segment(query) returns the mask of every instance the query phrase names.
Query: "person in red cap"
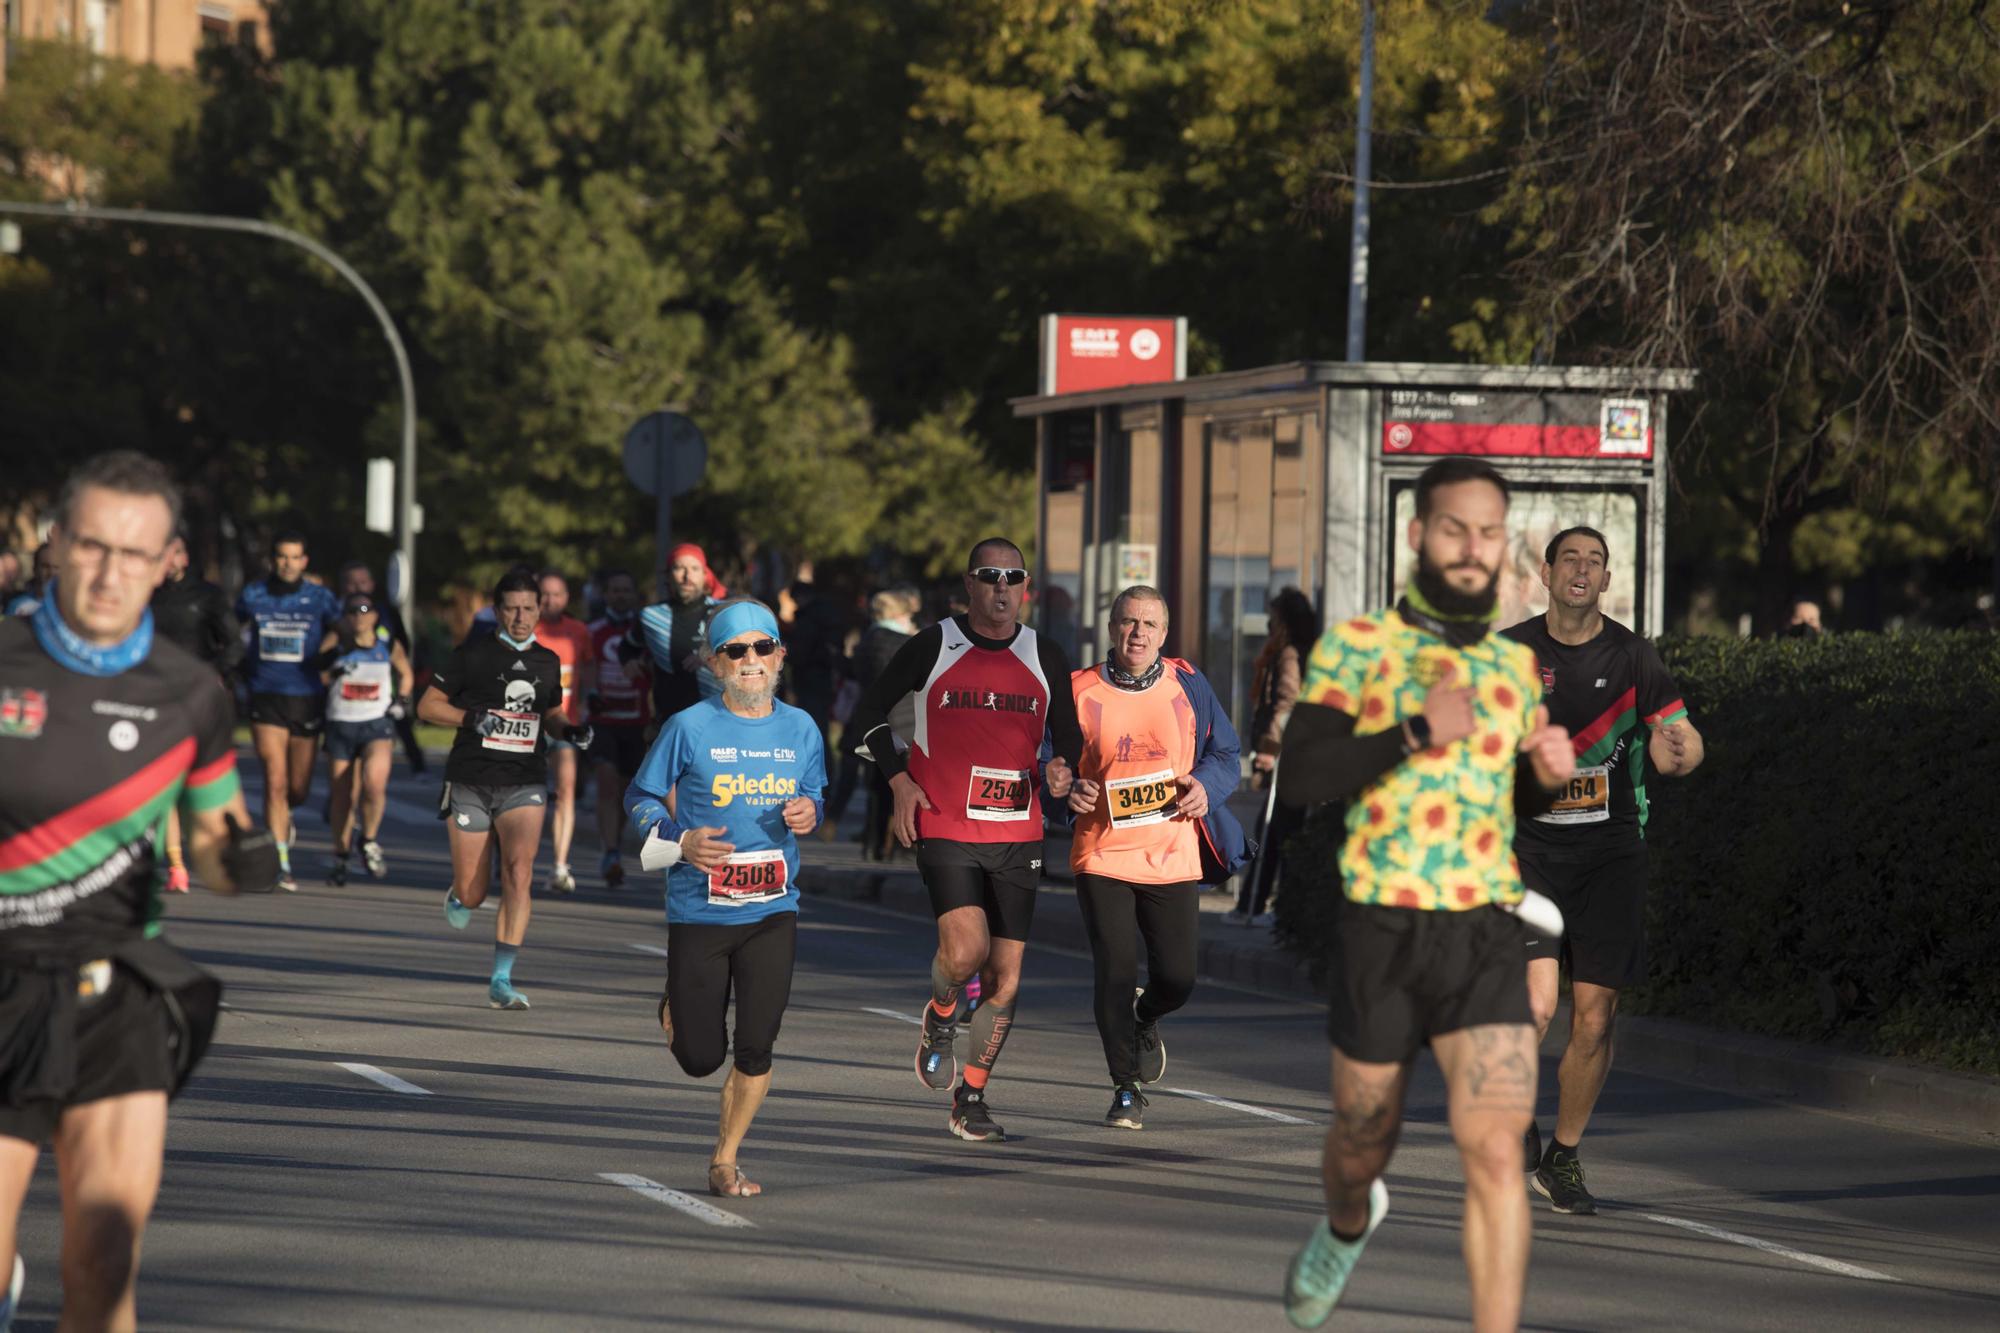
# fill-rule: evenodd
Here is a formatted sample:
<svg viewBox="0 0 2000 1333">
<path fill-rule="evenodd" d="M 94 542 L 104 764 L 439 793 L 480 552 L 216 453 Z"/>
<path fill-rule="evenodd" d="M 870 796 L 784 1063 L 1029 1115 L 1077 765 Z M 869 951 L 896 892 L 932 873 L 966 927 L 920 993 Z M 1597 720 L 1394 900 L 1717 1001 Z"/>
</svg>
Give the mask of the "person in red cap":
<svg viewBox="0 0 2000 1333">
<path fill-rule="evenodd" d="M 703 626 L 711 608 L 727 596 L 727 590 L 710 568 L 703 549 L 685 542 L 672 550 L 667 571 L 668 599 L 642 609 L 638 621 L 653 667 L 653 715 L 660 727 L 675 714 L 697 702 L 720 694 L 720 686 L 706 664 Z"/>
</svg>

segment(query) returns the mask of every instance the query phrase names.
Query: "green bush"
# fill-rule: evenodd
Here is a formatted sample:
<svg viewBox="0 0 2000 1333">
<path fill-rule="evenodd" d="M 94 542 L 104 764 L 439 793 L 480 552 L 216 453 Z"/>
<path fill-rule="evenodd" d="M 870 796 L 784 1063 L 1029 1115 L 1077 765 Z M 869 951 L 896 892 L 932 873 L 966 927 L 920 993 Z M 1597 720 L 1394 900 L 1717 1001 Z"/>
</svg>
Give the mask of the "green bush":
<svg viewBox="0 0 2000 1333">
<path fill-rule="evenodd" d="M 1650 984 L 1628 996 L 1628 1008 L 1752 1032 L 1821 1041 L 1983 1073 L 2000 1073 L 2000 635 L 1961 632 L 1750 641 L 1690 638 L 1660 645 L 1707 743 L 1707 762 L 1687 780 L 1651 779 Z M 1281 940 L 1322 968 L 1337 886 L 1333 869 L 1341 829 L 1332 812 L 1322 812 L 1288 848 L 1288 889 L 1277 906 Z"/>
</svg>

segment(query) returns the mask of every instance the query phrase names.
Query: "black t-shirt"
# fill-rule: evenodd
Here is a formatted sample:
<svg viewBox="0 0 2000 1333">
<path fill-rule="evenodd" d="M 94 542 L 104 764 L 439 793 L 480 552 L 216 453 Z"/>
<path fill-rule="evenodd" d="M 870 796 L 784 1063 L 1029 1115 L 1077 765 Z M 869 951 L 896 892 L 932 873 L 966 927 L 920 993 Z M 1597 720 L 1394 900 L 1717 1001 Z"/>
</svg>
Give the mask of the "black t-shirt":
<svg viewBox="0 0 2000 1333">
<path fill-rule="evenodd" d="M 559 707 L 561 699 L 561 663 L 553 651 L 536 642 L 518 650 L 494 634 L 462 642 L 432 683 L 455 707 L 500 713 L 503 725 L 485 738 L 467 725 L 458 730 L 447 763 L 446 780 L 478 786 L 509 787 L 543 783 L 546 775 L 543 716 Z"/>
<path fill-rule="evenodd" d="M 239 791 L 232 736 L 234 708 L 213 668 L 156 633 L 148 657 L 113 676 L 92 676 L 65 666 L 43 648 L 26 618 L 0 621 L 0 955 L 13 950 L 59 957 L 157 931 L 159 874 L 154 835 L 169 807 L 195 813 L 228 803 Z"/>
<path fill-rule="evenodd" d="M 1687 717 L 1678 686 L 1651 643 L 1607 617 L 1598 636 L 1581 645 L 1564 645 L 1549 634 L 1545 617 L 1538 616 L 1503 631 L 1536 652 L 1551 722 L 1569 729 L 1577 752 L 1577 776 L 1548 812 L 1518 825 L 1516 845 L 1534 852 L 1589 852 L 1641 840 L 1647 817 L 1645 747 L 1652 729 Z"/>
</svg>

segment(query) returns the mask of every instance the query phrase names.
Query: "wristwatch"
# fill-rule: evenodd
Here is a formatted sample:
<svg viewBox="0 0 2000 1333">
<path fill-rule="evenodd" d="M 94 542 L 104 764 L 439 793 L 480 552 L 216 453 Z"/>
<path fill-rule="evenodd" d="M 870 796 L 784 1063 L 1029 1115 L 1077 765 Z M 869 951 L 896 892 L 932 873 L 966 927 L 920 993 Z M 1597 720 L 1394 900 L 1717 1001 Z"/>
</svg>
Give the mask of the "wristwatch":
<svg viewBox="0 0 2000 1333">
<path fill-rule="evenodd" d="M 1406 754 L 1431 748 L 1432 740 L 1431 729 L 1427 717 L 1420 713 L 1405 719 L 1404 725 L 1410 738 L 1414 741 L 1413 745 L 1406 746 Z"/>
</svg>

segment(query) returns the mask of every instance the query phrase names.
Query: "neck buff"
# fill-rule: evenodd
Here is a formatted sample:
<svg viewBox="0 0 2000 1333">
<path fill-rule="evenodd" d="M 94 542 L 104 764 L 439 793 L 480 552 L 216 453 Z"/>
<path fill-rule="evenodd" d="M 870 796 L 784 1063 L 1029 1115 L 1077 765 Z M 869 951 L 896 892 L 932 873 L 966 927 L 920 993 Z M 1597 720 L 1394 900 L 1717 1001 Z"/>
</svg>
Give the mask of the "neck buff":
<svg viewBox="0 0 2000 1333">
<path fill-rule="evenodd" d="M 1491 593 L 1479 598 L 1470 598 L 1454 593 L 1436 572 L 1421 566 L 1397 607 L 1398 612 L 1406 621 L 1440 637 L 1457 647 L 1467 647 L 1483 638 L 1499 618 L 1498 598 Z"/>
<path fill-rule="evenodd" d="M 113 677 L 144 661 L 149 654 L 153 638 L 153 617 L 150 609 L 144 612 L 135 630 L 120 643 L 108 646 L 89 643 L 66 624 L 57 608 L 55 582 L 50 580 L 45 599 L 32 618 L 33 631 L 44 650 L 63 667 L 81 674 L 96 677 Z"/>
<path fill-rule="evenodd" d="M 1137 692 L 1149 688 L 1162 677 L 1165 665 L 1164 656 L 1155 658 L 1151 666 L 1144 672 L 1135 675 L 1125 672 L 1108 658 L 1105 664 L 1106 676 L 1111 683 L 1120 689 Z"/>
<path fill-rule="evenodd" d="M 518 651 L 523 651 L 532 646 L 536 642 L 532 634 L 527 640 L 517 641 L 496 628 L 495 635 L 497 639 Z"/>
<path fill-rule="evenodd" d="M 289 596 L 297 593 L 303 585 L 304 580 L 285 581 L 278 579 L 274 573 L 266 578 L 267 588 L 274 594 L 280 596 Z"/>
</svg>

